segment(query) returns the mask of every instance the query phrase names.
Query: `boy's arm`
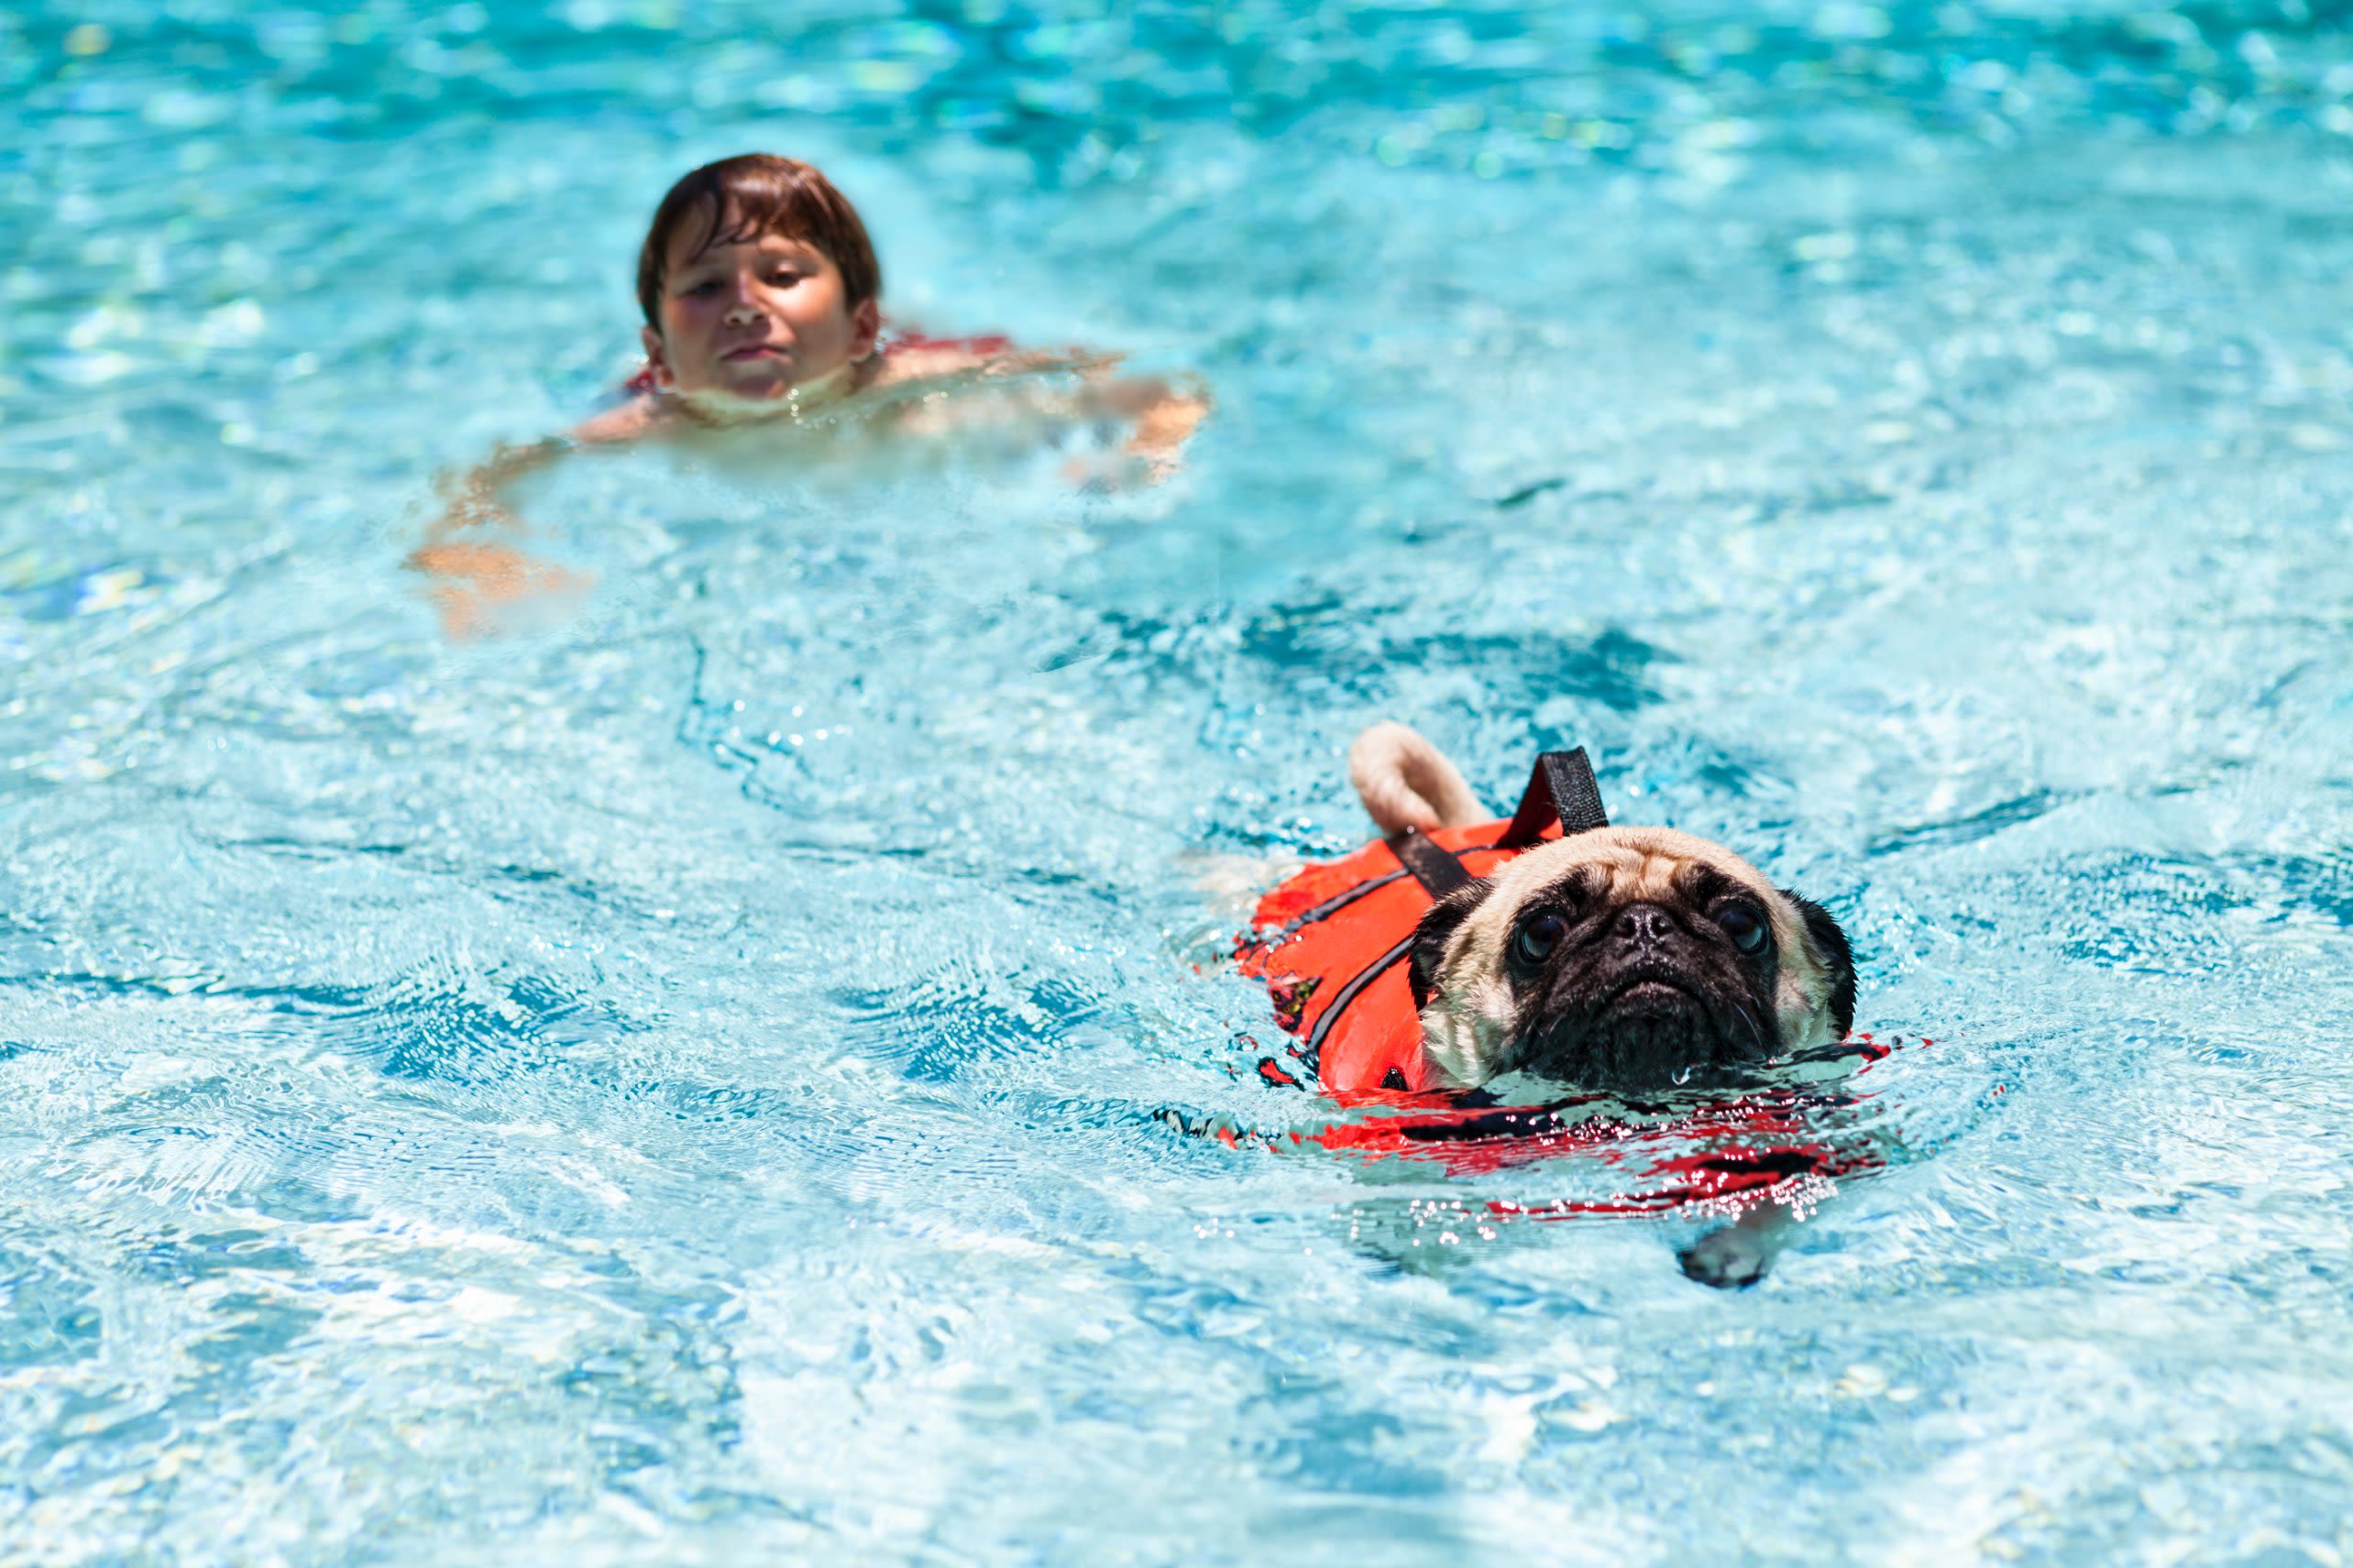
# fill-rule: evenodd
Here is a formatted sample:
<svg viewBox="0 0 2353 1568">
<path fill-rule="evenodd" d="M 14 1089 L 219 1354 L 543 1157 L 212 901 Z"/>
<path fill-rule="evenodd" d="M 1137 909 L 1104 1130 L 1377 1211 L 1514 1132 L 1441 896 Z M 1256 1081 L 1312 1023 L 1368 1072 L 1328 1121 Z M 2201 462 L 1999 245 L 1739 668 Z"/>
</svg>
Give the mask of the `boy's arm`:
<svg viewBox="0 0 2353 1568">
<path fill-rule="evenodd" d="M 1173 475 L 1181 464 L 1182 447 L 1213 406 L 1205 388 L 1173 384 L 1157 378 L 1116 376 L 1122 356 L 1077 350 L 1016 351 L 980 355 L 946 345 L 893 355 L 873 384 L 882 388 L 967 376 L 989 378 L 1063 372 L 1076 375 L 1081 381 L 1066 408 L 1083 417 L 1105 415 L 1132 422 L 1133 428 L 1122 449 L 1128 456 L 1142 460 L 1145 482 L 1158 484 Z"/>
<path fill-rule="evenodd" d="M 552 437 L 523 444 L 500 444 L 489 458 L 453 483 L 444 482 L 446 508 L 427 532 L 428 546 L 472 529 L 489 526 L 517 531 L 521 526 L 507 506 L 506 494 L 512 485 L 578 448 L 620 444 L 649 435 L 669 422 L 669 416 L 649 397 L 639 397 L 582 422 L 565 437 Z"/>
<path fill-rule="evenodd" d="M 675 417 L 651 395 L 635 397 L 576 426 L 568 438 L 575 444 L 584 446 L 623 444 L 652 434 L 672 423 Z"/>
<path fill-rule="evenodd" d="M 524 477 L 546 467 L 576 446 L 618 444 L 646 434 L 660 422 L 648 399 L 638 399 L 582 423 L 567 439 L 548 439 L 524 445 L 499 447 L 489 459 L 445 487 L 446 507 L 426 531 L 425 540 L 402 564 L 430 579 L 427 596 L 438 612 L 443 631 L 455 640 L 467 640 L 498 630 L 504 608 L 547 595 L 586 588 L 592 578 L 533 557 L 507 539 L 478 537 L 485 529 L 513 536 L 523 530 L 507 503 L 507 490 Z"/>
</svg>

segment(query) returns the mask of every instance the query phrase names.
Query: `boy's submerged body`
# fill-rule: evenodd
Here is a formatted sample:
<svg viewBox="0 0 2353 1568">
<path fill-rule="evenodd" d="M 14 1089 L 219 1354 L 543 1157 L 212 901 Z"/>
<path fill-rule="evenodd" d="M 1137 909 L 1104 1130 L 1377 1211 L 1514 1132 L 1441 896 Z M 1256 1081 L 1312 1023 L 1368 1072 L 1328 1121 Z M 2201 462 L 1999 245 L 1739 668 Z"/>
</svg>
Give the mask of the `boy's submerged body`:
<svg viewBox="0 0 2353 1568">
<path fill-rule="evenodd" d="M 731 427 L 863 409 L 905 432 L 929 422 L 915 394 L 965 379 L 1050 370 L 1072 371 L 1084 379 L 1057 412 L 1133 422 L 1124 453 L 1154 481 L 1173 471 L 1181 447 L 1206 411 L 1204 400 L 1153 381 L 1109 379 L 1107 357 L 1011 354 L 1000 339 L 943 344 L 915 338 L 883 346 L 879 265 L 855 209 L 811 166 L 756 153 L 706 165 L 677 181 L 657 210 L 641 253 L 637 279 L 647 368 L 631 384 L 631 400 L 577 426 L 568 439 L 503 452 L 470 476 L 411 564 L 435 579 L 432 593 L 448 631 L 466 636 L 495 629 L 495 606 L 583 585 L 574 575 L 528 558 L 511 545 L 465 536 L 486 525 L 512 526 L 500 494 L 510 483 L 574 447 L 607 447 L 649 440 L 706 447 Z"/>
</svg>

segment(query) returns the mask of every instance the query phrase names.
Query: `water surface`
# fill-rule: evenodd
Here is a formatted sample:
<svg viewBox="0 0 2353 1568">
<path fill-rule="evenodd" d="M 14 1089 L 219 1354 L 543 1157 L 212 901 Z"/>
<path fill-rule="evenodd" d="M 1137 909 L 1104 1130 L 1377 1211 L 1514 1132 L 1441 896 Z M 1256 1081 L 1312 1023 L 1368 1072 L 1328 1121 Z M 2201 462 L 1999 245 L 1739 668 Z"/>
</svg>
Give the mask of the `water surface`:
<svg viewBox="0 0 2353 1568">
<path fill-rule="evenodd" d="M 2353 958 L 2353 45 L 2335 7 L 1947 5 L 1408 6 L 367 5 L 347 13 L 38 3 L 0 22 L 0 1555 L 49 1563 L 636 1563 L 2333 1562 L 2353 1548 L 2348 958 Z M 1843 1181 L 1756 1290 L 1725 1295 L 1681 1278 L 1690 1218 L 1465 1226 L 1480 1206 L 1582 1190 L 1575 1161 L 1472 1175 L 1183 1137 L 1161 1112 L 1280 1131 L 1320 1111 L 1257 1080 L 1265 998 L 1219 965 L 1234 920 L 1203 871 L 1351 849 L 1366 831 L 1341 776 L 1348 737 L 1388 716 L 1427 729 L 1500 806 L 1543 746 L 1589 746 L 1616 815 L 1721 837 L 1839 912 L 1864 960 L 1860 1025 L 1906 1045 L 1855 1083 L 1882 1169 Z M 597 586 L 505 639 L 452 644 L 400 562 L 434 510 L 434 477 L 583 417 L 632 364 L 638 225 L 676 171 L 753 146 L 822 161 L 868 213 L 901 320 L 1112 348 L 1213 386 L 1218 409 L 1171 486 L 1105 495 L 1071 488 L 1054 448 L 745 477 L 632 459 L 573 465 L 530 495 L 535 546 Z"/>
</svg>

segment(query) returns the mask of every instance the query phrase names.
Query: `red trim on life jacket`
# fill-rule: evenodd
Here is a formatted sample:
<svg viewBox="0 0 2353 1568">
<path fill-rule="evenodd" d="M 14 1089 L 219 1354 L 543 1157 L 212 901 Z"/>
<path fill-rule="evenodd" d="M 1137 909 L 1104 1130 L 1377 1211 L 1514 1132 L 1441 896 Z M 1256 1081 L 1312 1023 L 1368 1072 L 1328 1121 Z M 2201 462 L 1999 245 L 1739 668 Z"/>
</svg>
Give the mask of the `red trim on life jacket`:
<svg viewBox="0 0 2353 1568">
<path fill-rule="evenodd" d="M 1855 1096 L 1816 1091 L 1775 1089 L 1691 1108 L 1647 1114 L 1601 1096 L 1585 1095 L 1545 1106 L 1467 1107 L 1453 1096 L 1388 1096 L 1399 1113 L 1334 1124 L 1310 1139 L 1328 1150 L 1369 1159 L 1400 1158 L 1435 1161 L 1451 1176 L 1482 1176 L 1573 1156 L 1592 1160 L 1623 1180 L 1616 1190 L 1602 1196 L 1525 1203 L 1497 1200 L 1485 1206 L 1497 1216 L 1552 1219 L 1580 1215 L 1665 1212 L 1692 1203 L 1725 1202 L 1738 1206 L 1791 1188 L 1876 1168 L 1881 1157 L 1865 1148 L 1841 1147 L 1821 1140 L 1813 1119 L 1855 1105 Z M 1843 1044 L 1864 1071 L 1892 1050 L 1864 1035 Z"/>
</svg>

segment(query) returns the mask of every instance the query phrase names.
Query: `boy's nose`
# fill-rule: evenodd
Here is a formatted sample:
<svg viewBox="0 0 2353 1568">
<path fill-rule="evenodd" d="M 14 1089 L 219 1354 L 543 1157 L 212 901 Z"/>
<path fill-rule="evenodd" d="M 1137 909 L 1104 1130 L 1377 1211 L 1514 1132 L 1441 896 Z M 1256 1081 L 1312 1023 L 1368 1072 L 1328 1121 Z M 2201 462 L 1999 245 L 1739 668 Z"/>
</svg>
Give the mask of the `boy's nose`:
<svg viewBox="0 0 2353 1568">
<path fill-rule="evenodd" d="M 740 299 L 731 304 L 725 318 L 730 325 L 747 325 L 760 320 L 763 314 L 759 308 L 748 300 Z"/>
</svg>

